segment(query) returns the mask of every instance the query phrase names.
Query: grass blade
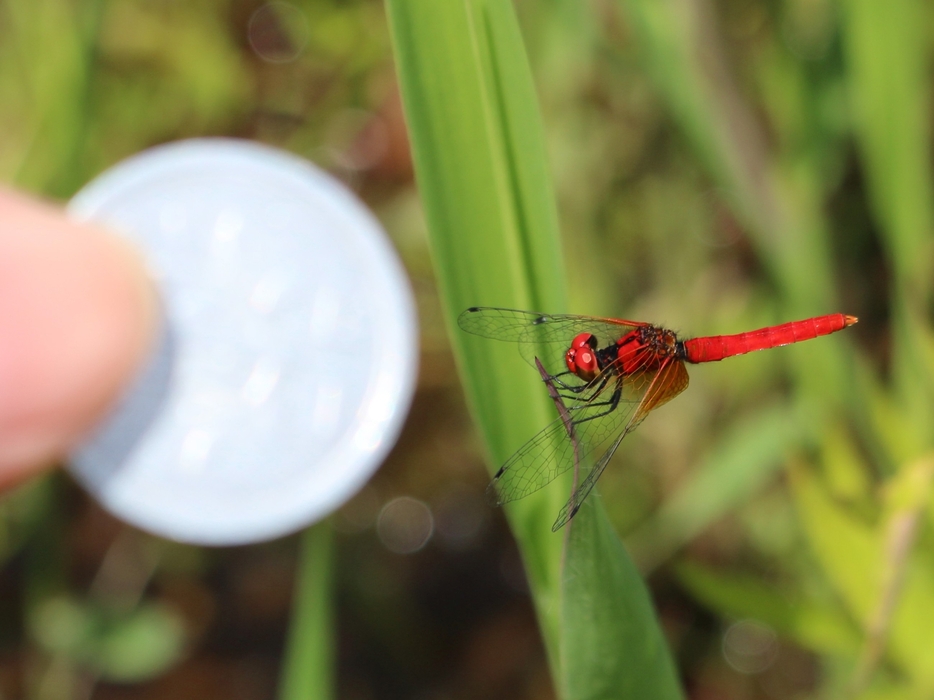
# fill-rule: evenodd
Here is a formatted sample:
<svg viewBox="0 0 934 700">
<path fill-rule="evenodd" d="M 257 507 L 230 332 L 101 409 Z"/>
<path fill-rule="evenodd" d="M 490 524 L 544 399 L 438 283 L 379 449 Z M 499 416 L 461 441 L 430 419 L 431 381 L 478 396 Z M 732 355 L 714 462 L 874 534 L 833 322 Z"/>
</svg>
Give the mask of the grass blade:
<svg viewBox="0 0 934 700">
<path fill-rule="evenodd" d="M 934 180 L 931 175 L 928 153 L 930 141 L 930 90 L 928 73 L 930 43 L 925 30 L 929 22 L 929 11 L 923 4 L 905 0 L 880 5 L 869 0 L 849 0 L 843 3 L 844 13 L 843 33 L 848 65 L 848 88 L 856 116 L 856 137 L 865 166 L 874 217 L 880 225 L 894 275 L 892 290 L 893 327 L 893 381 L 896 394 L 906 408 L 906 424 L 914 429 L 913 457 L 932 446 L 930 426 L 934 418 L 934 342 L 928 318 L 932 291 L 932 259 L 928 252 L 934 227 Z"/>
<path fill-rule="evenodd" d="M 472 305 L 492 305 L 545 310 L 563 309 L 565 297 L 555 211 L 542 148 L 541 125 L 520 37 L 509 6 L 501 2 L 436 3 L 430 0 L 389 0 L 388 9 L 404 103 L 422 202 L 428 219 L 435 268 L 453 342 L 469 400 L 491 456 L 491 465 L 500 463 L 550 418 L 548 400 L 539 380 L 523 363 L 514 348 L 462 333 L 453 324 L 460 311 Z M 519 540 L 551 656 L 557 659 L 560 596 L 558 576 L 561 538 L 549 536 L 551 520 L 560 506 L 560 489 L 546 489 L 506 509 Z"/>
<path fill-rule="evenodd" d="M 332 556 L 333 534 L 330 522 L 325 520 L 307 529 L 301 536 L 301 550 L 291 623 L 279 695 L 280 700 L 327 700 L 334 697 L 334 648 L 336 641 L 333 634 Z"/>
<path fill-rule="evenodd" d="M 609 524 L 600 500 L 592 496 L 571 523 L 566 558 L 564 588 L 562 661 L 566 672 L 564 680 L 565 697 L 577 700 L 610 698 L 650 700 L 677 700 L 682 694 L 666 641 L 655 619 L 651 598 L 635 566 Z"/>
<path fill-rule="evenodd" d="M 420 192 L 426 214 L 439 285 L 467 395 L 491 456 L 490 464 L 497 465 L 553 418 L 554 409 L 539 378 L 522 363 L 515 348 L 460 333 L 452 322 L 468 306 L 493 305 L 556 312 L 564 310 L 566 295 L 554 200 L 544 154 L 543 129 L 523 44 L 511 3 L 506 0 L 477 0 L 439 3 L 434 0 L 388 0 L 389 17 Z M 575 520 L 567 554 L 568 574 L 562 573 L 564 535 L 551 533 L 551 524 L 570 491 L 570 472 L 553 485 L 509 506 L 506 511 L 521 548 L 556 680 L 568 698 L 593 697 L 597 689 L 613 689 L 600 697 L 629 697 L 619 678 L 640 678 L 641 698 L 680 697 L 674 670 L 643 583 L 611 529 L 602 510 L 587 506 Z M 582 649 L 601 649 L 598 656 L 581 653 Z M 651 655 L 641 653 L 650 639 Z"/>
</svg>

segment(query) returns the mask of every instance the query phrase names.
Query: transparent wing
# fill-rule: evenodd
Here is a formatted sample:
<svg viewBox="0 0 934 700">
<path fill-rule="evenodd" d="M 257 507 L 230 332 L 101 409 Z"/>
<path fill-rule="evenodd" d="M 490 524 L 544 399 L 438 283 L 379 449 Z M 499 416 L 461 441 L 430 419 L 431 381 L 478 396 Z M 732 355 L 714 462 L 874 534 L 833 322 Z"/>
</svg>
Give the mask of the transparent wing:
<svg viewBox="0 0 934 700">
<path fill-rule="evenodd" d="M 619 401 L 614 409 L 608 404 L 617 388 L 618 377 L 610 377 L 606 383 L 580 395 L 562 396 L 565 400 L 574 436 L 573 440 L 563 418 L 559 417 L 524 444 L 497 472 L 489 488 L 490 497 L 497 505 L 520 499 L 544 487 L 558 476 L 574 466 L 576 448 L 578 464 L 591 464 L 596 450 L 620 433 L 639 403 L 631 397 L 624 396 L 622 386 Z"/>
<path fill-rule="evenodd" d="M 682 361 L 675 358 L 667 358 L 656 371 L 641 372 L 628 378 L 635 392 L 642 386 L 641 400 L 627 413 L 630 417 L 628 422 L 615 440 L 592 466 L 560 512 L 552 528 L 553 532 L 559 530 L 575 515 L 586 498 L 590 493 L 623 439 L 639 425 L 651 411 L 665 403 L 686 389 L 690 379 Z"/>
<path fill-rule="evenodd" d="M 461 313 L 458 319 L 459 326 L 467 332 L 489 338 L 506 341 L 521 342 L 564 342 L 580 332 L 599 332 L 608 338 L 614 340 L 630 330 L 648 325 L 641 322 L 576 315 L 546 314 L 536 312 L 490 307 L 473 307 Z"/>
<path fill-rule="evenodd" d="M 537 356 L 551 374 L 556 374 L 564 370 L 564 356 L 573 338 L 579 333 L 588 332 L 596 336 L 599 348 L 609 345 L 630 331 L 649 324 L 630 321 L 573 315 L 554 315 L 535 312 L 489 307 L 473 307 L 463 312 L 458 319 L 459 326 L 469 333 L 492 339 L 518 343 L 521 354 L 533 367 Z"/>
<path fill-rule="evenodd" d="M 607 372 L 577 393 L 557 389 L 570 419 L 560 416 L 521 447 L 497 472 L 489 488 L 491 498 L 497 505 L 520 499 L 540 489 L 577 464 L 579 473 L 586 474 L 595 482 L 623 437 L 636 427 L 650 410 L 679 393 L 687 386 L 687 375 L 681 361 L 671 360 L 655 368 L 624 377 Z"/>
</svg>

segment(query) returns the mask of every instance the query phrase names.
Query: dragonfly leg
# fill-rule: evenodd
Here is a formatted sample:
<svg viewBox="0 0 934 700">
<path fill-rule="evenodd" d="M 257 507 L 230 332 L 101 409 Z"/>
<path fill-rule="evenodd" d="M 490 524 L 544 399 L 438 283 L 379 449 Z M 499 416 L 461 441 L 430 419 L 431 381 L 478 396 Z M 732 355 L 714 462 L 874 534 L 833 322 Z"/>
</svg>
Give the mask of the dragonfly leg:
<svg viewBox="0 0 934 700">
<path fill-rule="evenodd" d="M 571 385 L 560 379 L 562 377 L 569 375 L 577 379 L 577 375 L 568 371 L 549 376 L 548 381 L 554 385 L 576 394 L 580 393 L 592 385 L 586 383 L 582 384 Z"/>
<path fill-rule="evenodd" d="M 587 398 L 582 399 L 577 395 L 588 389 L 592 390 L 591 396 L 596 396 L 605 388 L 610 379 L 610 375 L 605 375 L 595 384 L 591 383 L 573 387 L 563 387 L 574 393 L 569 395 L 558 392 L 561 398 L 579 402 L 587 401 Z"/>
<path fill-rule="evenodd" d="M 621 398 L 622 390 L 622 386 L 617 386 L 611 398 L 607 401 L 583 405 L 569 407 L 568 411 L 580 410 L 581 409 L 603 406 L 607 406 L 606 410 L 596 414 L 579 419 L 576 419 L 572 422 L 576 425 L 608 415 L 617 409 Z"/>
<path fill-rule="evenodd" d="M 566 371 L 554 375 L 550 375 L 545 381 L 553 386 L 570 392 L 575 395 L 558 394 L 563 398 L 578 401 L 582 400 L 577 395 L 592 389 L 594 395 L 600 393 L 609 381 L 612 375 L 605 373 L 597 379 L 596 378 L 588 383 L 571 385 L 561 380 L 560 377 L 570 375 L 577 378 L 577 375 L 572 372 Z"/>
</svg>

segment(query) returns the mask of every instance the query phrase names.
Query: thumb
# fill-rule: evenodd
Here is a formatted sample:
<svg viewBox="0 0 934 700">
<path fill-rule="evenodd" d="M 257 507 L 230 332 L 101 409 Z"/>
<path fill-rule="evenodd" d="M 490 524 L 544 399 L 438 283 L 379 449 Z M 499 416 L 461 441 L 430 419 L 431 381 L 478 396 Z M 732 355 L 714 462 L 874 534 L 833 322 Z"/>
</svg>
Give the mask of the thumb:
<svg viewBox="0 0 934 700">
<path fill-rule="evenodd" d="M 61 210 L 0 188 L 0 490 L 10 486 L 58 461 L 103 418 L 144 363 L 155 339 L 158 309 L 155 293 L 140 257 L 126 243 L 94 225 L 73 223 Z"/>
</svg>

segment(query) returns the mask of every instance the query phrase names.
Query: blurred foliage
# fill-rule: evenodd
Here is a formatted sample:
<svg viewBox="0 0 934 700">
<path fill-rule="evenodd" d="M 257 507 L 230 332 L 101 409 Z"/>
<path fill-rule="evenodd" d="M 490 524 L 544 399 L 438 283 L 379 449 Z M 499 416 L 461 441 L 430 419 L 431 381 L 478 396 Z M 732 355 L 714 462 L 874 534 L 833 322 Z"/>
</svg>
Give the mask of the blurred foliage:
<svg viewBox="0 0 934 700">
<path fill-rule="evenodd" d="M 932 195 L 930 162 L 931 8 L 918 0 L 521 0 L 516 4 L 537 85 L 566 256 L 571 310 L 664 323 L 688 336 L 728 333 L 837 310 L 860 316 L 860 325 L 832 337 L 693 369 L 691 390 L 655 413 L 631 436 L 601 482 L 602 504 L 649 577 L 661 621 L 691 698 L 926 698 L 934 694 L 932 629 L 934 541 L 930 501 L 934 358 L 931 328 Z M 48 196 L 65 198 L 104 167 L 150 144 L 190 136 L 220 134 L 259 139 L 313 159 L 355 187 L 384 221 L 412 276 L 422 324 L 422 375 L 411 420 L 385 469 L 335 519 L 339 697 L 553 697 L 544 657 L 513 545 L 480 496 L 486 479 L 454 372 L 409 160 L 384 8 L 378 0 L 297 0 L 264 4 L 253 0 L 4 0 L 0 10 L 0 179 Z M 205 551 L 154 541 L 115 524 L 59 477 L 8 497 L 0 505 L 0 693 L 29 698 L 128 697 L 114 679 L 135 680 L 168 669 L 135 689 L 146 697 L 271 697 L 281 654 L 294 571 L 295 539 L 242 550 Z M 409 556 L 386 551 L 374 526 L 383 505 L 399 495 L 413 495 L 431 505 L 436 529 L 427 547 Z"/>
<path fill-rule="evenodd" d="M 123 682 L 136 682 L 158 675 L 174 664 L 180 658 L 184 637 L 182 624 L 178 616 L 163 605 L 149 603 L 135 607 L 130 614 L 116 614 L 111 610 L 63 598 L 49 598 L 38 606 L 31 621 L 32 637 L 40 648 L 51 656 L 95 669 L 102 679 Z"/>
</svg>

